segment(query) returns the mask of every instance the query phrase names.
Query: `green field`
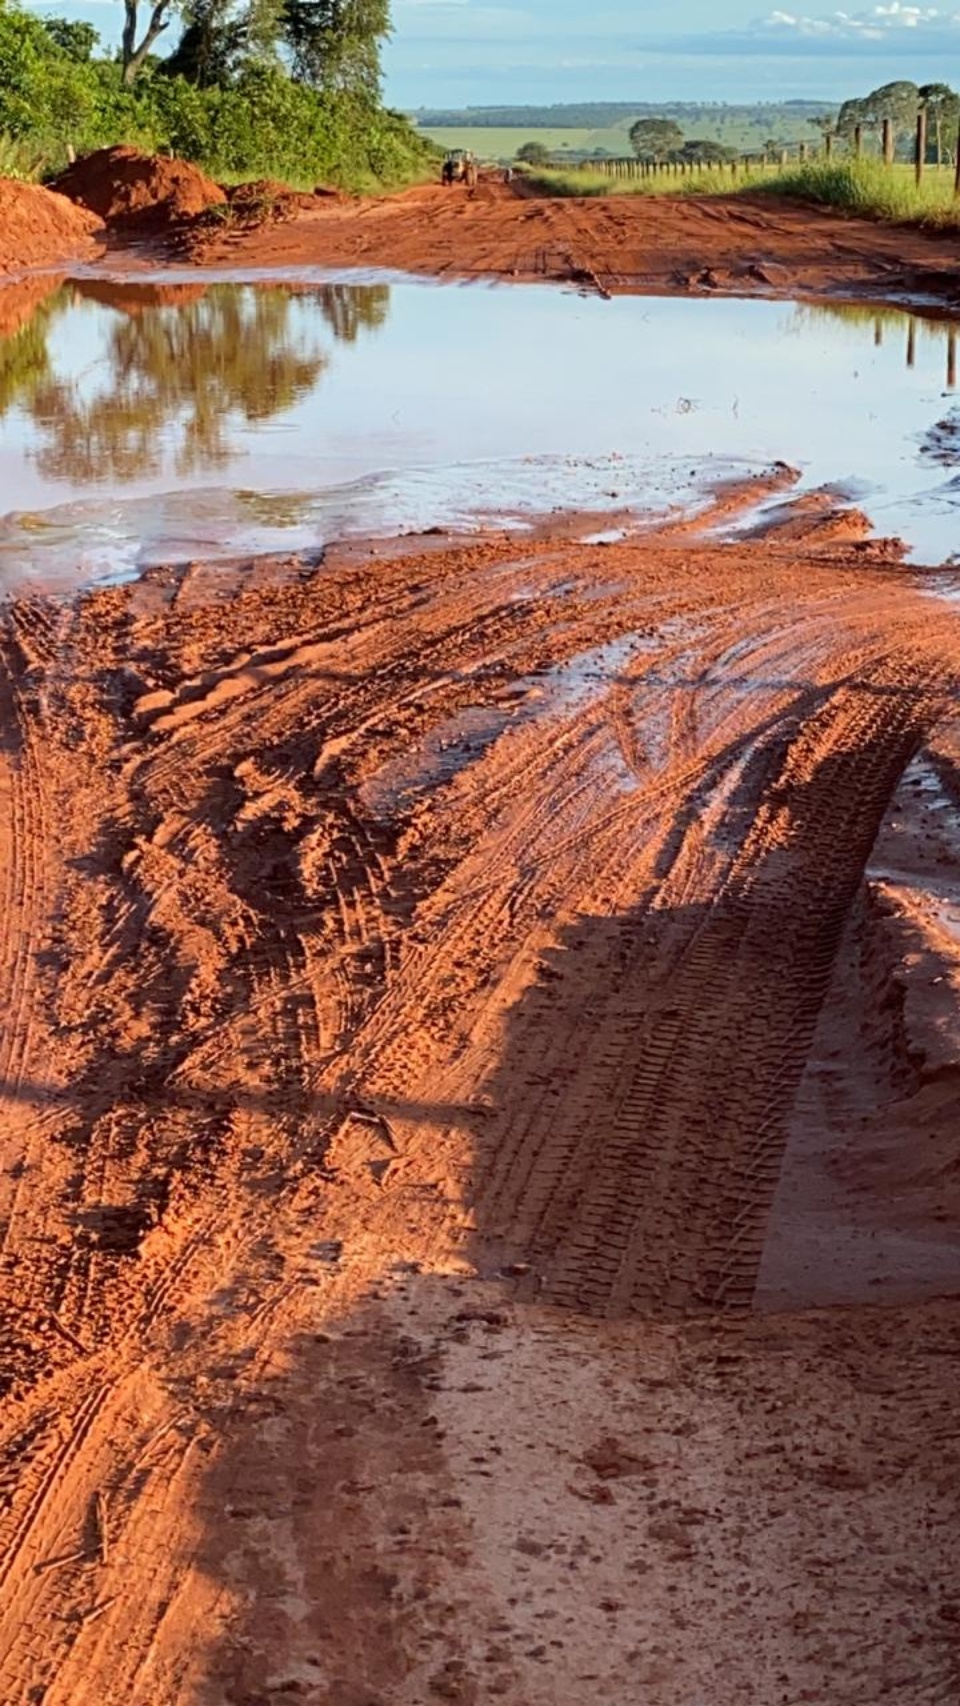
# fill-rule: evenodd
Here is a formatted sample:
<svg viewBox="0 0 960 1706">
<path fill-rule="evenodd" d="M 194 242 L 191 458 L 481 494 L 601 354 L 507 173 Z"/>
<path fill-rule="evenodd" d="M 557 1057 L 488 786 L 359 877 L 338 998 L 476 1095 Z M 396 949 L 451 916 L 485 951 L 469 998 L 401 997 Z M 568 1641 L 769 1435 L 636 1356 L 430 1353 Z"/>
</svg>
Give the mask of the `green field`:
<svg viewBox="0 0 960 1706">
<path fill-rule="evenodd" d="M 625 157 L 632 153 L 628 133 L 632 121 L 628 118 L 617 125 L 602 129 L 571 128 L 447 126 L 421 125 L 421 131 L 444 147 L 470 149 L 480 160 L 511 161 L 522 143 L 533 141 L 543 144 L 560 155 L 565 151 L 588 152 L 603 149 L 614 155 Z M 769 139 L 786 146 L 803 140 L 815 145 L 819 134 L 810 124 L 788 113 L 778 112 L 773 120 L 767 114 L 760 120 L 751 121 L 745 114 L 720 109 L 685 126 L 686 136 L 717 141 L 743 152 L 761 149 Z"/>
<path fill-rule="evenodd" d="M 483 160 L 512 160 L 521 144 L 534 140 L 559 153 L 566 149 L 590 151 L 601 147 L 613 153 L 626 155 L 631 151 L 626 127 L 596 131 L 577 129 L 543 129 L 460 127 L 450 128 L 423 127 L 422 132 L 445 148 L 461 148 L 470 150 Z"/>
</svg>

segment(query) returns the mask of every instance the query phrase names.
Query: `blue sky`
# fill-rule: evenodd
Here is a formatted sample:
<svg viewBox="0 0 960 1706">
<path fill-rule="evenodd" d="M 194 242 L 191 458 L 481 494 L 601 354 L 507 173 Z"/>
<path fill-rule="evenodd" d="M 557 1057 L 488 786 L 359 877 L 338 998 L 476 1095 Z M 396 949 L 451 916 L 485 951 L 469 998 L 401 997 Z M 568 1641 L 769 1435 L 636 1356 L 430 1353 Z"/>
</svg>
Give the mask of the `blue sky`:
<svg viewBox="0 0 960 1706">
<path fill-rule="evenodd" d="M 546 102 L 581 99 L 616 100 L 718 99 L 731 101 L 801 97 L 840 99 L 896 77 L 960 81 L 960 0 L 938 7 L 908 5 L 899 0 L 842 10 L 784 6 L 758 10 L 756 0 L 673 0 L 668 7 L 645 0 L 597 0 L 523 0 L 512 6 L 491 0 L 394 0 L 394 36 L 385 53 L 388 99 L 401 106 Z M 118 0 L 33 0 L 35 8 L 91 18 L 107 38 L 117 38 L 121 9 Z"/>
</svg>

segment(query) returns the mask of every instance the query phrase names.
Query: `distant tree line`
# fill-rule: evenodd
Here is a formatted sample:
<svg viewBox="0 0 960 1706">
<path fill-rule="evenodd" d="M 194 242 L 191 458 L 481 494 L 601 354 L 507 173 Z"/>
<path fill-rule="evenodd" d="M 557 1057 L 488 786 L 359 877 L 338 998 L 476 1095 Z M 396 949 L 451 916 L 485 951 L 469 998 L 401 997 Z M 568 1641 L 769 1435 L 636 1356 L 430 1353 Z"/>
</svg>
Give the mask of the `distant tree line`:
<svg viewBox="0 0 960 1706">
<path fill-rule="evenodd" d="M 744 104 L 717 102 L 591 102 L 528 106 L 470 107 L 459 109 L 421 108 L 411 115 L 422 129 L 490 128 L 537 129 L 573 128 L 591 130 L 611 128 L 641 117 L 676 119 L 690 132 L 703 126 L 746 125 L 770 135 L 781 121 L 801 122 L 836 109 L 821 101 L 794 100 L 781 102 Z"/>
</svg>

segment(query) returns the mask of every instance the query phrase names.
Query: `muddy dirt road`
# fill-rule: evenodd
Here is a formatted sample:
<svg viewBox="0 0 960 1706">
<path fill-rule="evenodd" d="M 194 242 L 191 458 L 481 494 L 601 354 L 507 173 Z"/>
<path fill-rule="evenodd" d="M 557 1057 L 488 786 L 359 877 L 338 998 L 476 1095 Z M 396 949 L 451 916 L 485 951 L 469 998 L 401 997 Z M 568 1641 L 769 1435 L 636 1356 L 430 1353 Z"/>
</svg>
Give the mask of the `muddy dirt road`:
<svg viewBox="0 0 960 1706">
<path fill-rule="evenodd" d="M 960 659 L 957 610 L 850 531 L 786 511 L 786 532 L 722 547 L 683 528 L 604 548 L 572 537 L 333 550 L 317 568 L 297 561 L 151 572 L 138 586 L 12 606 L 3 622 L 2 1297 L 8 1356 L 0 1578 L 0 1698 L 49 1706 L 480 1703 L 636 1702 L 926 1702 L 951 1698 L 958 1674 L 955 1560 L 960 1049 L 957 879 L 960 731 L 952 721 Z"/>
<path fill-rule="evenodd" d="M 709 292 L 723 289 L 739 294 L 829 296 L 836 294 L 930 296 L 952 303 L 958 300 L 955 239 L 852 219 L 763 196 L 695 199 L 661 197 L 551 198 L 484 180 L 473 193 L 430 184 L 378 199 L 320 198 L 314 212 L 301 211 L 293 221 L 224 233 L 222 223 L 185 232 L 177 253 L 213 265 L 389 267 L 434 276 L 572 280 L 611 292 Z"/>
</svg>

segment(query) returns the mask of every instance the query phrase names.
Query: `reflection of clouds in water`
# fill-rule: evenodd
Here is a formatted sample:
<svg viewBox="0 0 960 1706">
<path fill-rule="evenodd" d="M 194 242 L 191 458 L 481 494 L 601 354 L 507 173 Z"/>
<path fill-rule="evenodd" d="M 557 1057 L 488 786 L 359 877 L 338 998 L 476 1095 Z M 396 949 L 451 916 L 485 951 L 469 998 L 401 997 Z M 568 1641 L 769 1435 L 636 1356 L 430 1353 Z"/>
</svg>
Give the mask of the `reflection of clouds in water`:
<svg viewBox="0 0 960 1706">
<path fill-rule="evenodd" d="M 690 516 L 708 507 L 713 486 L 757 474 L 759 469 L 728 459 L 711 459 L 692 468 L 685 458 L 628 458 L 618 455 L 604 458 L 534 457 L 500 462 L 456 464 L 371 476 L 317 493 L 261 493 L 210 488 L 102 503 L 70 503 L 36 515 L 0 515 L 0 585 L 39 575 L 66 585 L 126 579 L 153 565 L 197 559 L 212 560 L 262 552 L 311 552 L 337 539 L 417 533 L 439 526 L 452 532 L 470 532 L 492 526 L 522 530 L 552 511 L 636 512 L 636 528 L 669 515 Z"/>
</svg>

